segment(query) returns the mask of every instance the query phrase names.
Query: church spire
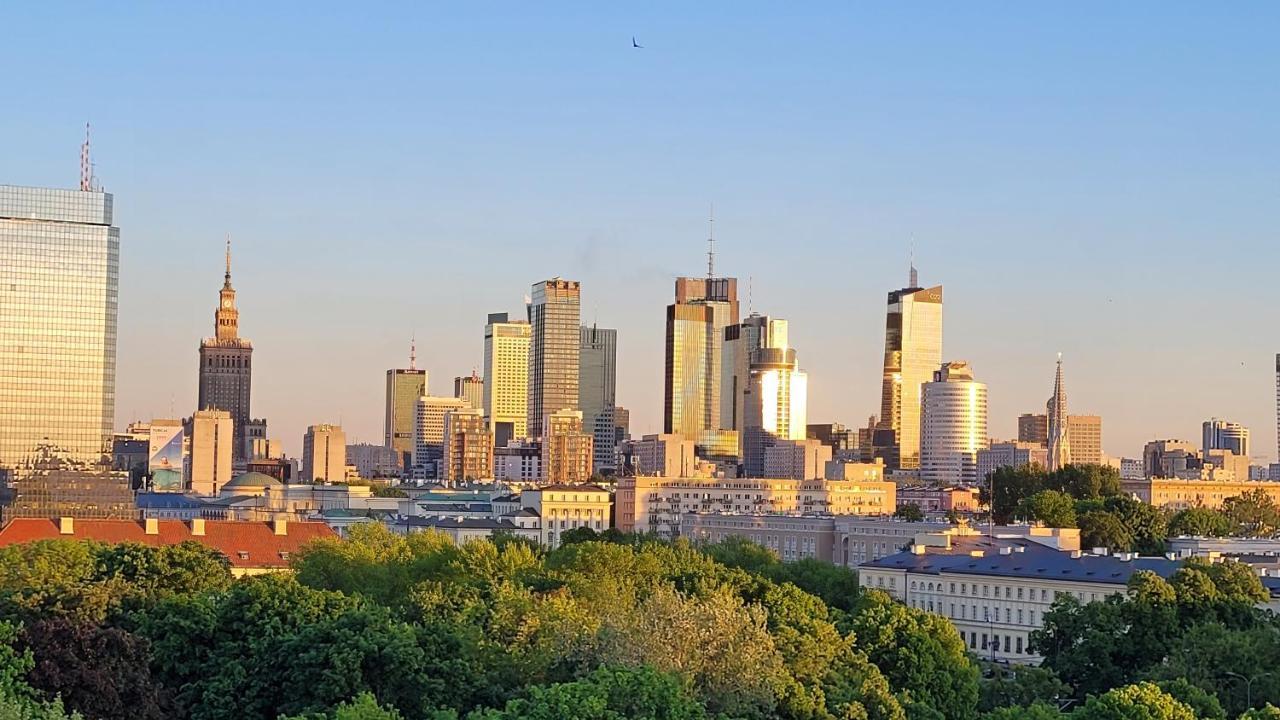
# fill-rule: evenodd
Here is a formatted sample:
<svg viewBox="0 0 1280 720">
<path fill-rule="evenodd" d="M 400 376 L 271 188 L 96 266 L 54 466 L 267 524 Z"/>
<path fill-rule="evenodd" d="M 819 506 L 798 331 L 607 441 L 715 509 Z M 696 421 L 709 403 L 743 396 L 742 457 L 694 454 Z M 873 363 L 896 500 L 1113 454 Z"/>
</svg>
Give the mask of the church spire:
<svg viewBox="0 0 1280 720">
<path fill-rule="evenodd" d="M 1056 370 L 1053 394 L 1049 402 L 1047 423 L 1048 427 L 1048 454 L 1049 470 L 1057 470 L 1072 463 L 1069 436 L 1069 417 L 1067 413 L 1065 385 L 1063 377 L 1062 356 L 1059 352 Z"/>
</svg>

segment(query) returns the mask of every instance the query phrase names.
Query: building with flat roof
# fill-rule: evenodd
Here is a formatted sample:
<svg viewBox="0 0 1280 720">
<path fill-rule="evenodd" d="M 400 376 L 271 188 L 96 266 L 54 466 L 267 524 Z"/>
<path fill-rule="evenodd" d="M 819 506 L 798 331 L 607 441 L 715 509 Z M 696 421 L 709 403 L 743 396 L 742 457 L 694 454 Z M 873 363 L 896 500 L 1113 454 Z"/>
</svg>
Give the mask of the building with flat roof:
<svg viewBox="0 0 1280 720">
<path fill-rule="evenodd" d="M 735 278 L 714 277 L 710 273 L 707 278 L 680 277 L 675 280 L 674 303 L 666 307 L 663 434 L 675 434 L 696 442 L 701 433 L 720 429 L 723 341 L 725 328 L 738 322 L 738 304 Z"/>
<path fill-rule="evenodd" d="M 346 478 L 346 434 L 340 426 L 329 424 L 321 424 L 308 427 L 303 439 L 302 462 L 302 482 L 340 482 Z"/>
<path fill-rule="evenodd" d="M 886 332 L 879 427 L 893 431 L 898 467 L 909 470 L 919 468 L 921 396 L 922 385 L 931 381 L 934 373 L 942 363 L 943 323 L 943 289 L 941 285 L 925 289 L 919 286 L 916 268 L 911 266 L 909 278 L 909 286 L 889 293 L 886 316 Z"/>
<path fill-rule="evenodd" d="M 616 407 L 616 373 L 617 331 L 593 326 L 580 328 L 580 358 L 579 409 L 583 412 L 583 429 L 593 436 L 592 473 L 597 474 L 613 474 L 617 468 L 617 447 L 618 441 L 615 415 Z"/>
<path fill-rule="evenodd" d="M 922 406 L 920 420 L 919 472 L 922 482 L 933 484 L 974 484 L 978 481 L 977 454 L 988 446 L 987 419 L 987 386 L 976 381 L 968 363 L 963 360 L 945 363 L 934 373 L 932 381 L 924 383 L 921 388 Z"/>
<path fill-rule="evenodd" d="M 557 547 L 564 532 L 577 528 L 589 528 L 596 532 L 602 532 L 611 526 L 612 498 L 608 490 L 593 484 L 577 484 L 573 485 L 553 484 L 525 490 L 521 493 L 521 505 L 541 517 L 540 542 L 551 549 Z"/>
<path fill-rule="evenodd" d="M 528 312 L 531 335 L 529 354 L 527 419 L 529 436 L 540 439 L 545 433 L 543 424 L 547 417 L 561 410 L 578 410 L 579 397 L 580 359 L 580 282 L 556 278 L 533 284 Z"/>
<path fill-rule="evenodd" d="M 1272 497 L 1275 502 L 1280 503 L 1280 483 L 1265 481 L 1229 480 L 1223 481 L 1155 477 L 1138 479 L 1121 479 L 1121 489 L 1124 494 L 1134 496 L 1144 502 L 1155 506 L 1176 509 L 1195 507 L 1219 508 L 1227 498 L 1241 496 L 1251 491 L 1262 490 Z"/>
<path fill-rule="evenodd" d="M 487 319 L 484 338 L 484 361 L 483 408 L 494 435 L 496 447 L 504 447 L 513 441 L 529 438 L 527 417 L 529 382 L 529 355 L 531 339 L 531 325 L 526 321 L 510 320 L 507 313 L 490 313 Z"/>
</svg>

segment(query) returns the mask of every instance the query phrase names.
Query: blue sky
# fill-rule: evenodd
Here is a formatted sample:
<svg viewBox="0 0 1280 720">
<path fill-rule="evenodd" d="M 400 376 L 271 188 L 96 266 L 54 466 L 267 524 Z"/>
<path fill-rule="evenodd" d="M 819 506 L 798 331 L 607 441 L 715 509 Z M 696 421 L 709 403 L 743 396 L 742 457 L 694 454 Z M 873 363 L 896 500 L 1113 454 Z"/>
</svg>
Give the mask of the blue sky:
<svg viewBox="0 0 1280 720">
<path fill-rule="evenodd" d="M 3 9 L 0 183 L 74 186 L 83 122 L 92 121 L 98 176 L 115 197 L 123 249 L 117 421 L 189 413 L 195 404 L 197 340 L 211 331 L 225 233 L 232 233 L 243 330 L 258 348 L 254 410 L 295 453 L 305 424 L 340 420 L 356 440 L 380 441 L 383 371 L 404 362 L 412 332 L 436 394 L 480 363 L 484 314 L 519 310 L 530 283 L 556 274 L 584 282 L 584 320 L 620 329 L 619 395 L 640 434 L 660 427 L 663 315 L 675 275 L 704 272 L 707 206 L 715 202 L 719 269 L 753 285 L 753 309 L 785 317 L 811 384 L 810 420 L 860 424 L 877 408 L 885 291 L 903 285 L 912 242 L 923 282 L 946 285 L 946 357 L 969 360 L 990 389 L 993 437 L 1012 436 L 1017 413 L 1044 408 L 1057 351 L 1065 353 L 1071 410 L 1103 414 L 1106 451 L 1131 457 L 1152 437 L 1198 438 L 1200 421 L 1216 414 L 1251 426 L 1256 454 L 1275 456 L 1276 234 L 1280 212 L 1280 84 L 1275 82 L 1280 7 L 1270 3 L 893 3 L 377 4 L 75 5 L 50 2 Z"/>
</svg>

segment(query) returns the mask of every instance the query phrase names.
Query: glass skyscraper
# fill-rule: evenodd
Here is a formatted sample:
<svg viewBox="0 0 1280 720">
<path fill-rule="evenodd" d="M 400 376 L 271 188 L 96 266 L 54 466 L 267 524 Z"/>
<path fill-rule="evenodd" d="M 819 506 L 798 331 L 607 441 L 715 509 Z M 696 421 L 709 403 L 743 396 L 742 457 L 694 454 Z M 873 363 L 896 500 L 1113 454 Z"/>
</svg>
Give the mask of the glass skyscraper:
<svg viewBox="0 0 1280 720">
<path fill-rule="evenodd" d="M 528 308 L 531 336 L 529 357 L 527 421 L 528 431 L 531 437 L 542 437 L 544 417 L 563 409 L 578 410 L 579 396 L 580 338 L 580 282 L 555 278 L 533 285 L 531 302 Z"/>
<path fill-rule="evenodd" d="M 898 450 L 898 467 L 905 469 L 919 468 L 921 385 L 933 380 L 933 373 L 942 365 L 943 313 L 943 287 L 939 286 L 925 289 L 918 287 L 915 267 L 910 272 L 910 287 L 889 293 L 886 320 L 886 343 L 883 375 L 880 429 L 893 429 Z"/>
<path fill-rule="evenodd" d="M 616 364 L 617 330 L 599 328 L 593 325 L 581 327 L 580 379 L 579 384 L 579 406 L 583 414 L 584 428 L 594 436 L 592 472 L 599 473 L 616 469 Z"/>
<path fill-rule="evenodd" d="M 33 456 L 38 445 L 46 442 L 60 448 L 69 460 L 98 462 L 110 442 L 114 415 L 119 268 L 119 229 L 113 226 L 113 195 L 95 190 L 67 190 L 0 186 L 0 466 L 12 467 Z"/>
<path fill-rule="evenodd" d="M 675 303 L 667 307 L 666 320 L 664 396 L 664 432 L 678 434 L 686 439 L 698 441 L 709 431 L 720 430 L 722 353 L 725 328 L 739 323 L 736 279 L 712 277 L 704 278 L 679 277 L 675 283 Z"/>
</svg>

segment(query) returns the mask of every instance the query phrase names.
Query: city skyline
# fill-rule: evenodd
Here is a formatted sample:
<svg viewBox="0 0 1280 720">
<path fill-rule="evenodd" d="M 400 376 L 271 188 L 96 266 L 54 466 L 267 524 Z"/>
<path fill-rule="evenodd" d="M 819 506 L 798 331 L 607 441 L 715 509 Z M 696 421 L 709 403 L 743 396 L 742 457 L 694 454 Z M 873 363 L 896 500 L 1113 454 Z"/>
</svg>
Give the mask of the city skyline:
<svg viewBox="0 0 1280 720">
<path fill-rule="evenodd" d="M 1254 431 L 1256 456 L 1274 458 L 1275 377 L 1274 301 L 1267 291 L 1279 251 L 1269 237 L 1277 152 L 1262 128 L 1276 108 L 1254 49 L 1265 20 L 1208 16 L 1143 35 L 1138 11 L 1122 12 L 1088 42 L 1093 50 L 1131 49 L 1129 59 L 1061 47 L 1062 30 L 1039 24 L 1050 11 L 1019 8 L 1003 20 L 1015 40 L 961 21 L 949 30 L 943 17 L 915 24 L 905 11 L 877 12 L 867 21 L 880 31 L 910 27 L 916 33 L 901 51 L 873 38 L 876 63 L 804 21 L 745 22 L 693 44 L 710 18 L 696 15 L 686 31 L 646 18 L 583 17 L 576 31 L 532 23 L 565 49 L 523 71 L 509 53 L 468 69 L 439 89 L 442 111 L 424 136 L 406 121 L 422 109 L 374 87 L 305 83 L 293 90 L 291 112 L 273 100 L 294 60 L 269 58 L 273 45 L 254 35 L 224 76 L 172 37 L 138 60 L 106 47 L 101 60 L 122 82 L 99 90 L 61 73 L 74 62 L 18 37 L 3 52 L 46 61 L 45 72 L 17 78 L 13 98 L 30 111 L 0 119 L 0 148 L 8 184 L 72 188 L 81 124 L 94 121 L 97 173 L 114 197 L 122 238 L 116 429 L 135 419 L 188 415 L 197 405 L 190 350 L 204 333 L 225 231 L 237 242 L 236 287 L 244 334 L 255 339 L 255 411 L 295 456 L 307 425 L 340 421 L 354 442 L 381 437 L 384 370 L 401 365 L 408 337 L 418 334 L 425 367 L 441 379 L 478 367 L 484 314 L 503 309 L 521 317 L 521 297 L 532 281 L 558 275 L 583 282 L 582 321 L 619 329 L 618 403 L 631 409 L 634 436 L 661 429 L 662 312 L 674 277 L 701 272 L 707 203 L 717 202 L 718 272 L 742 282 L 742 308 L 787 318 L 810 377 L 809 419 L 858 426 L 878 407 L 883 294 L 900 285 L 912 244 L 926 283 L 947 285 L 946 356 L 970 359 L 990 387 L 990 434 L 1011 440 L 1020 413 L 1038 412 L 1044 399 L 1044 367 L 1060 351 L 1070 366 L 1071 410 L 1105 417 L 1108 454 L 1134 457 L 1147 439 L 1195 439 L 1204 417 L 1228 417 Z M 791 39 L 803 29 L 814 37 L 782 66 L 797 73 L 834 63 L 873 71 L 835 79 L 838 95 L 878 98 L 875 110 L 801 84 L 790 95 L 805 114 L 763 105 L 732 85 L 762 68 L 728 63 L 776 33 Z M 481 147 L 464 125 L 479 113 L 552 89 L 536 72 L 584 65 L 599 58 L 599 70 L 566 71 L 563 109 L 518 110 L 524 129 L 471 159 L 448 147 Z M 681 112 L 697 118 L 677 125 L 663 110 L 618 103 L 622 95 L 594 87 L 602 71 L 621 75 L 635 103 L 651 103 L 663 87 L 683 97 L 712 83 L 720 89 Z M 136 82 L 142 65 L 167 52 L 197 76 L 160 108 Z M 1232 46 L 1208 66 L 1168 55 L 1203 32 L 1216 32 Z M 646 52 L 617 57 L 608 19 L 646 29 Z M 379 113 L 342 110 L 332 119 L 292 122 L 320 105 L 323 90 L 352 106 L 373 98 Z M 570 140 L 552 121 L 574 110 L 601 121 L 597 133 Z M 460 49 L 455 40 L 440 49 L 397 50 L 427 68 Z M 65 30 L 69 43 L 109 17 L 90 9 Z M 458 278 L 422 286 L 421 272 L 448 258 Z M 909 57 L 930 39 L 959 54 L 949 70 L 937 52 Z M 241 113 L 258 105 L 267 110 L 263 144 Z M 136 25 L 148 32 L 178 21 L 153 10 Z M 344 55 L 345 79 L 378 63 Z M 959 100 L 983 76 L 983 109 Z M 53 90 L 75 97 L 46 105 L 33 101 Z M 560 169 L 545 174 L 547 151 L 563 154 Z M 345 381 L 325 395 L 312 390 L 336 375 Z M 1232 297 L 1234 312 L 1225 313 L 1207 297 Z M 511 98 L 497 92 L 522 79 L 531 81 Z M 666 125 L 689 131 L 668 148 Z M 771 93 L 782 85 L 781 73 L 764 73 Z M 115 21 L 125 48 L 136 31 Z M 768 178 L 788 168 L 804 182 Z M 459 20 L 460 38 L 475 37 L 474 28 Z M 338 24 L 331 8 L 313 22 Z M 1212 339 L 1185 331 L 1214 326 Z M 779 242 L 793 262 L 774 261 Z M 1001 68 L 1019 50 L 1021 68 Z M 334 209 L 332 192 L 354 205 Z M 236 18 L 213 17 L 211 31 Z"/>
</svg>

